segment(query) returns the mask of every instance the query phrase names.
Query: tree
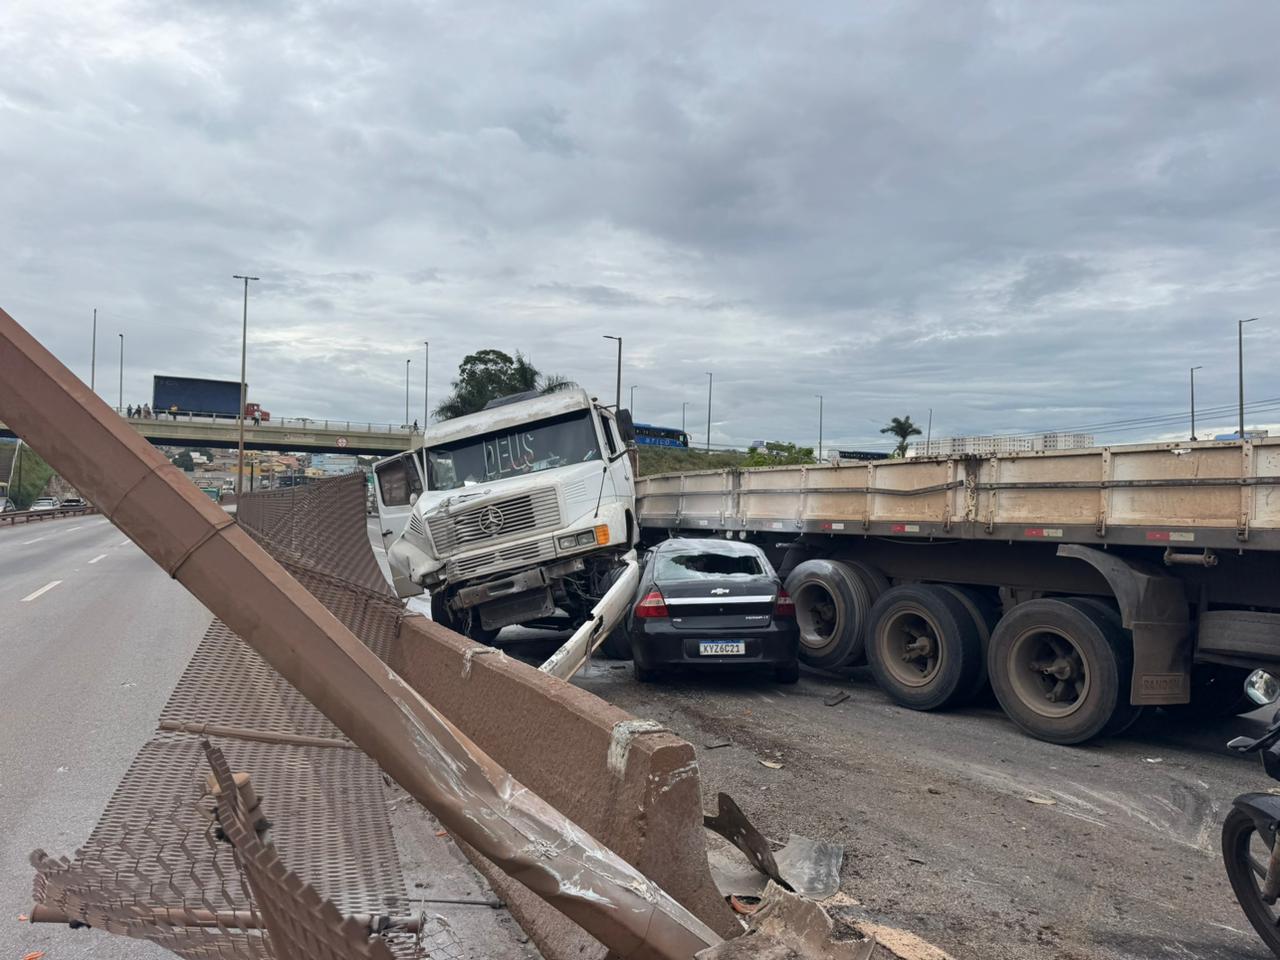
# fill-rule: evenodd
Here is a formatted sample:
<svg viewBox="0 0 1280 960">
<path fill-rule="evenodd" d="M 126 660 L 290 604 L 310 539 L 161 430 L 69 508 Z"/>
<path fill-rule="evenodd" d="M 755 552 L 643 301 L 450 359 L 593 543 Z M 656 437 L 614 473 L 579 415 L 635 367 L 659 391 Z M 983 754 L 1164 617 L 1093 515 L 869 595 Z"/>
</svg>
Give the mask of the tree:
<svg viewBox="0 0 1280 960">
<path fill-rule="evenodd" d="M 797 447 L 795 443 L 772 441 L 750 451 L 741 465 L 747 467 L 794 465 L 815 463 L 814 449 L 810 447 Z"/>
<path fill-rule="evenodd" d="M 919 435 L 923 432 L 912 421 L 909 415 L 903 418 L 893 417 L 889 425 L 879 430 L 883 434 L 891 434 L 898 438 L 898 443 L 894 451 L 893 457 L 902 458 L 906 454 L 911 436 Z"/>
<path fill-rule="evenodd" d="M 171 462 L 180 469 L 186 472 L 190 472 L 194 470 L 194 462 L 191 453 L 187 450 L 183 450 L 172 458 Z"/>
<path fill-rule="evenodd" d="M 519 351 L 514 358 L 502 351 L 494 349 L 485 349 L 466 356 L 460 364 L 458 377 L 452 382 L 453 392 L 435 408 L 434 415 L 439 420 L 446 420 L 482 410 L 489 401 L 515 393 L 534 391 L 548 393 L 577 385 L 562 376 L 541 374 Z"/>
</svg>

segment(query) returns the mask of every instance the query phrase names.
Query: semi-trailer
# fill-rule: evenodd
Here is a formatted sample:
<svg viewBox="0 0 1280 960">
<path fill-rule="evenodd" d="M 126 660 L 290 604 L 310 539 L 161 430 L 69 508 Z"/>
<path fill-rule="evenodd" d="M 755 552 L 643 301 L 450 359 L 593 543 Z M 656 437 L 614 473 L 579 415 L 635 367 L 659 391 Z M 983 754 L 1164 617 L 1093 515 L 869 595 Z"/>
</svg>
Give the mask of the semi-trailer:
<svg viewBox="0 0 1280 960">
<path fill-rule="evenodd" d="M 910 709 L 935 710 L 969 703 L 989 686 L 1005 713 L 1031 736 L 1066 745 L 1121 732 L 1152 707 L 1208 717 L 1252 709 L 1243 684 L 1255 669 L 1280 671 L 1280 438 L 1223 442 L 1160 443 L 966 457 L 888 459 L 865 463 L 693 472 L 641 478 L 637 484 L 637 516 L 645 543 L 692 531 L 757 542 L 770 553 L 796 603 L 804 661 L 814 668 L 843 672 L 864 664 L 891 698 Z"/>
</svg>

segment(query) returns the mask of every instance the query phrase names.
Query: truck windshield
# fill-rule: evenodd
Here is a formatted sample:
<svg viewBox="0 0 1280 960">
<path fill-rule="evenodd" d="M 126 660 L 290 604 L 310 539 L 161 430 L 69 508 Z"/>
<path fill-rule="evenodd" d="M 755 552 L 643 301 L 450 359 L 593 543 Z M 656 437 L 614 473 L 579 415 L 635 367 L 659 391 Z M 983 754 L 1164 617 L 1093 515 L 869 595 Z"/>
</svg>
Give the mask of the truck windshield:
<svg viewBox="0 0 1280 960">
<path fill-rule="evenodd" d="M 601 458 L 592 412 L 585 410 L 559 417 L 522 426 L 516 429 L 472 437 L 428 449 L 429 489 L 446 490 L 528 474 Z"/>
</svg>

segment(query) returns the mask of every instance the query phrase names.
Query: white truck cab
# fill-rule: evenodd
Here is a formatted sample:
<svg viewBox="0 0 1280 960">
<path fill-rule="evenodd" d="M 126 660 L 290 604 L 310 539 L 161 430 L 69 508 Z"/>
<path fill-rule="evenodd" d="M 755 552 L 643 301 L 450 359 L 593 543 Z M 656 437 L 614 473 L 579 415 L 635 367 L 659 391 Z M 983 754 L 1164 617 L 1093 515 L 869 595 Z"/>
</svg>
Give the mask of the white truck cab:
<svg viewBox="0 0 1280 960">
<path fill-rule="evenodd" d="M 403 597 L 430 591 L 434 619 L 486 642 L 504 626 L 519 624 L 552 626 L 558 610 L 572 622 L 581 622 L 604 592 L 636 539 L 633 465 L 627 449 L 632 427 L 628 411 L 612 412 L 577 387 L 542 395 L 520 395 L 495 401 L 479 412 L 431 426 L 425 446 L 375 464 L 375 490 L 383 539 L 396 591 Z"/>
</svg>

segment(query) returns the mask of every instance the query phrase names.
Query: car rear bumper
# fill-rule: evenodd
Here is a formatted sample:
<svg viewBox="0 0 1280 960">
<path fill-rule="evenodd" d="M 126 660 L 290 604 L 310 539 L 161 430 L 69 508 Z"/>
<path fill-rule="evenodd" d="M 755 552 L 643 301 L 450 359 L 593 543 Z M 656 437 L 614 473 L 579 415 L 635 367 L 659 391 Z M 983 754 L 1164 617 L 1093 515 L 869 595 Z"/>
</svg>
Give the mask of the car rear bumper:
<svg viewBox="0 0 1280 960">
<path fill-rule="evenodd" d="M 722 668 L 738 666 L 782 665 L 794 663 L 798 659 L 799 635 L 795 621 L 778 621 L 765 628 L 739 631 L 701 631 L 677 627 L 666 621 L 643 621 L 636 619 L 632 637 L 633 656 L 639 667 L 646 668 L 681 665 Z M 745 652 L 740 655 L 700 655 L 699 648 L 700 641 L 738 641 L 744 643 Z"/>
</svg>

